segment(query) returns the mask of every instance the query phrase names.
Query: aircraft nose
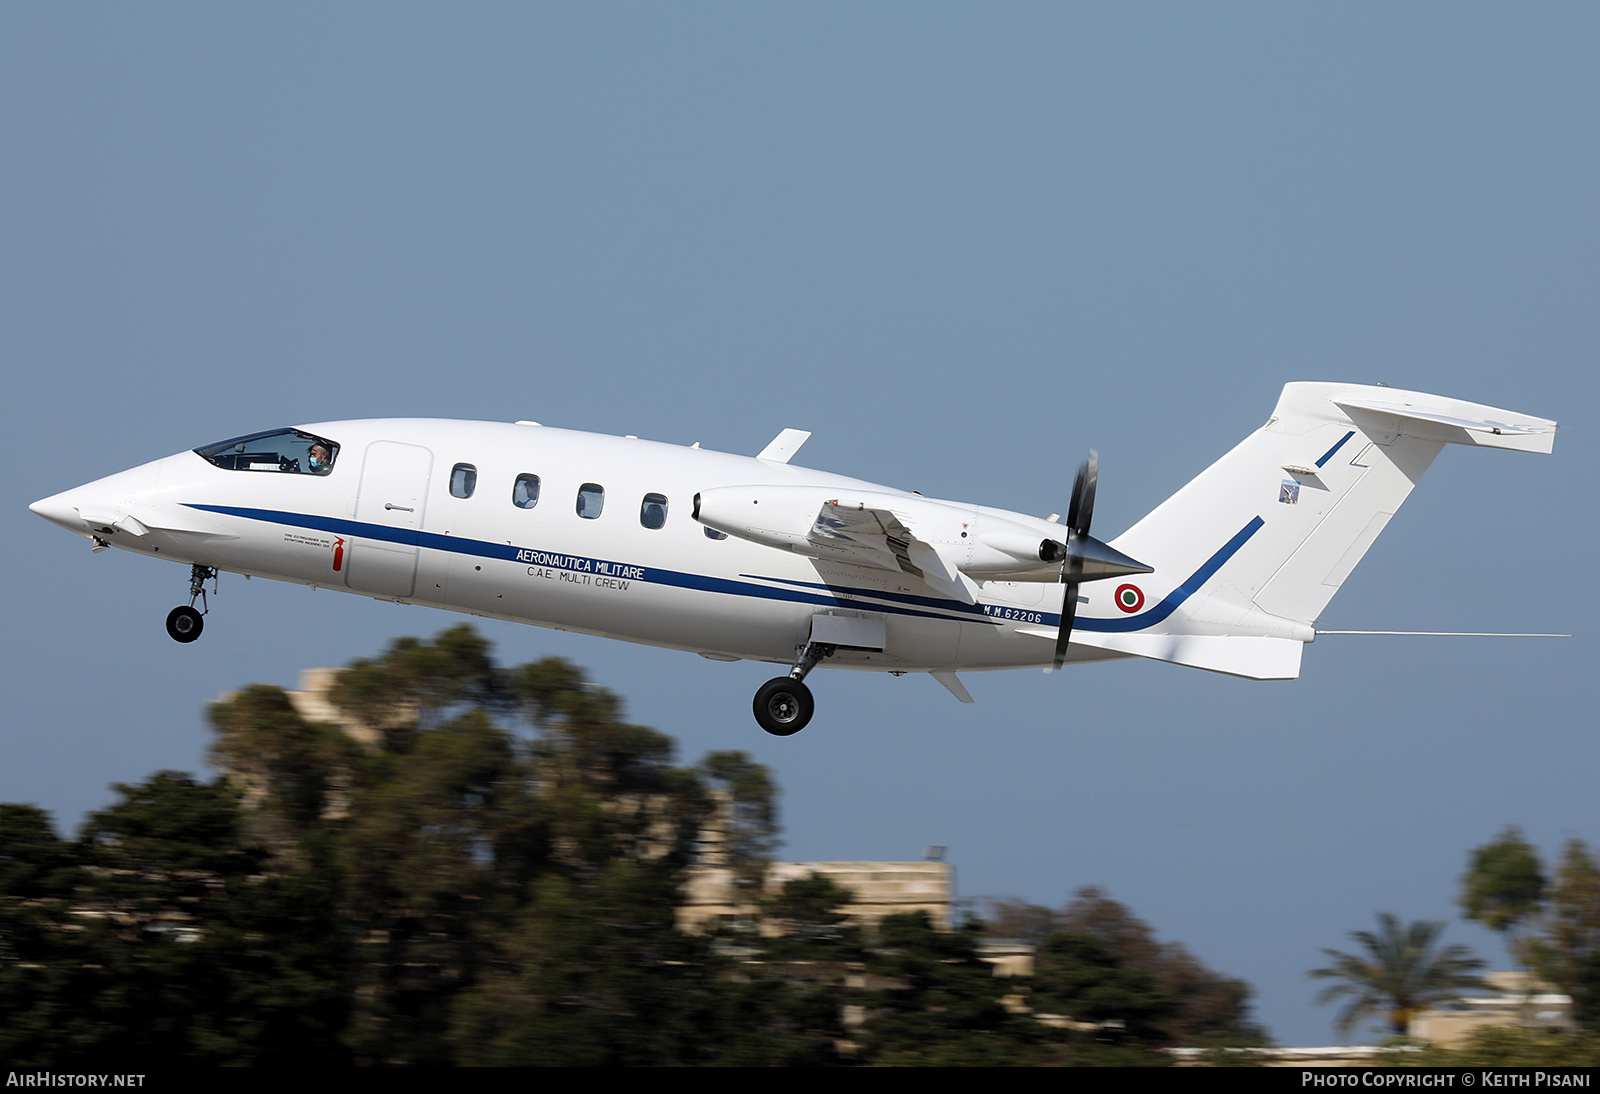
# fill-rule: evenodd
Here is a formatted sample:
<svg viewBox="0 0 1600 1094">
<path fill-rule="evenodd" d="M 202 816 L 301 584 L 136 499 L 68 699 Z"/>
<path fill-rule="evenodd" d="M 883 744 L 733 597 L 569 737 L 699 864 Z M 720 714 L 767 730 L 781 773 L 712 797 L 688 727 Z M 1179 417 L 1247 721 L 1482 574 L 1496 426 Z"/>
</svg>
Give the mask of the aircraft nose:
<svg viewBox="0 0 1600 1094">
<path fill-rule="evenodd" d="M 30 511 L 51 522 L 74 531 L 81 531 L 84 523 L 70 497 L 71 492 L 65 492 L 36 501 L 29 506 Z"/>
</svg>

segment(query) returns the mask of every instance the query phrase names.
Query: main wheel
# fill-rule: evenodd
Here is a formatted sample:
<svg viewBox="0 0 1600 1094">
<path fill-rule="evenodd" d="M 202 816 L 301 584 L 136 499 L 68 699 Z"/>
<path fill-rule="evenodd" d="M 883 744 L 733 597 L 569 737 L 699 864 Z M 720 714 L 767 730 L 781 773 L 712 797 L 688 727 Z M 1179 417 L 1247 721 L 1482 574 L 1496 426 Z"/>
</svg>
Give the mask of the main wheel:
<svg viewBox="0 0 1600 1094">
<path fill-rule="evenodd" d="M 814 701 L 810 690 L 801 682 L 788 677 L 771 679 L 758 690 L 753 703 L 754 715 L 761 728 L 772 735 L 787 736 L 798 732 L 808 724 L 814 712 Z"/>
<path fill-rule="evenodd" d="M 167 633 L 175 640 L 181 643 L 194 642 L 203 631 L 203 616 L 191 606 L 180 606 L 172 610 L 167 617 L 166 626 Z"/>
</svg>

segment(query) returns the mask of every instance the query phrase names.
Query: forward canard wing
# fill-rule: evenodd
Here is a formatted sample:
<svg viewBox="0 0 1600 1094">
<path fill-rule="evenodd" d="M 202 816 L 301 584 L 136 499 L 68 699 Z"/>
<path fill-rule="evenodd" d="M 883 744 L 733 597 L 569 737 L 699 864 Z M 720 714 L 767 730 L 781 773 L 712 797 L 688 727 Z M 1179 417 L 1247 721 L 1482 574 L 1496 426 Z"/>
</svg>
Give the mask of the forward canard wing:
<svg viewBox="0 0 1600 1094">
<path fill-rule="evenodd" d="M 136 538 L 143 538 L 152 532 L 176 532 L 218 539 L 238 539 L 237 534 L 200 519 L 188 511 L 173 506 L 131 505 L 101 505 L 72 506 L 86 531 L 81 534 L 108 536 L 119 533 Z M 52 517 L 59 523 L 63 523 L 60 517 Z"/>
</svg>

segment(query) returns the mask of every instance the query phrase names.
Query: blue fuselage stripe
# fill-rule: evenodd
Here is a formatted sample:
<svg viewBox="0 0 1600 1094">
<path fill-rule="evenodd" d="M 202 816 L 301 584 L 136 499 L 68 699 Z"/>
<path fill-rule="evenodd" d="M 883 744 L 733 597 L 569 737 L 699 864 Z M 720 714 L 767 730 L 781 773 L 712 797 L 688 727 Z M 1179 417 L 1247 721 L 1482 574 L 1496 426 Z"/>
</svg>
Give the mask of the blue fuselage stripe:
<svg viewBox="0 0 1600 1094">
<path fill-rule="evenodd" d="M 189 503 L 188 507 L 203 511 L 325 532 L 338 536 L 355 537 L 472 556 L 632 579 L 671 587 L 799 603 L 862 608 L 913 617 L 1002 625 L 1006 620 L 988 616 L 986 606 L 939 602 L 930 597 L 742 574 L 743 581 L 554 552 L 326 516 L 274 510 Z M 1137 631 L 1165 620 L 1212 576 L 1265 524 L 1258 515 L 1217 551 L 1181 585 L 1148 611 L 1129 617 L 1108 619 L 1078 616 L 1074 629 L 1101 632 Z M 1039 612 L 1039 623 L 1059 627 L 1060 613 Z M 753 582 L 766 581 L 799 588 L 774 587 Z"/>
<path fill-rule="evenodd" d="M 920 618 L 957 620 L 949 612 L 969 610 L 967 605 L 952 603 L 943 611 L 923 611 L 899 605 L 864 604 L 829 593 L 761 585 L 752 582 L 702 575 L 559 552 L 550 552 L 505 544 L 312 514 L 229 506 L 190 504 L 193 509 L 330 533 L 446 552 L 628 579 L 672 587 L 832 607 L 849 606 Z M 971 620 L 999 626 L 1000 621 L 981 619 Z M 876 591 L 862 590 L 862 595 L 877 596 Z M 759 580 L 783 580 L 755 577 Z"/>
</svg>

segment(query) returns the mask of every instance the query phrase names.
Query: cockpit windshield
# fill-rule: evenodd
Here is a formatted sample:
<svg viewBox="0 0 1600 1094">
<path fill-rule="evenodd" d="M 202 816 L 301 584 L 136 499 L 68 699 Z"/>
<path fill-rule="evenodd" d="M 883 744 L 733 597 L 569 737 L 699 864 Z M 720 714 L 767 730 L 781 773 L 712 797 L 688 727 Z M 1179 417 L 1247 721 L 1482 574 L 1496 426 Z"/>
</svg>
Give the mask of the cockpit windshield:
<svg viewBox="0 0 1600 1094">
<path fill-rule="evenodd" d="M 218 467 L 231 470 L 279 472 L 319 475 L 326 474 L 332 469 L 340 448 L 336 443 L 297 429 L 280 429 L 235 438 L 193 450 L 199 455 Z"/>
</svg>

